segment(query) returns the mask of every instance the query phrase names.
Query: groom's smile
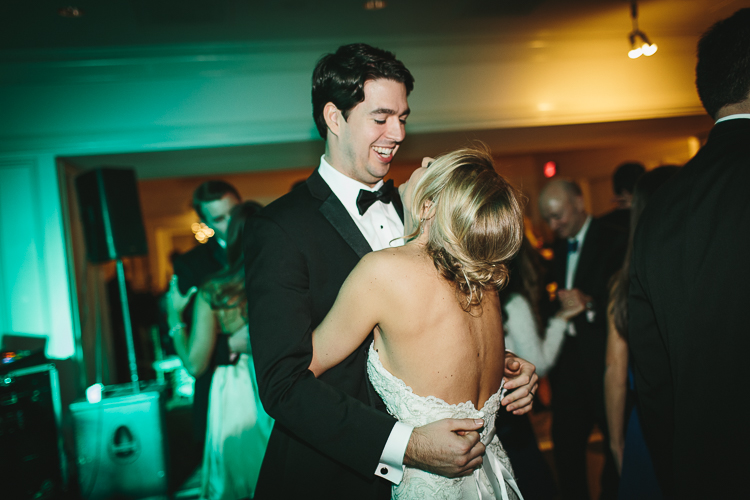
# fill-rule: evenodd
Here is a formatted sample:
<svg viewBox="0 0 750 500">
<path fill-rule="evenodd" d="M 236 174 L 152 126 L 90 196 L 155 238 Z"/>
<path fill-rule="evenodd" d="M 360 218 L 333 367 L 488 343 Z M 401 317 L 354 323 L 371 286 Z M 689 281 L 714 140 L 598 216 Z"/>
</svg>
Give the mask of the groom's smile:
<svg viewBox="0 0 750 500">
<path fill-rule="evenodd" d="M 391 163 L 405 136 L 405 123 L 410 111 L 408 106 L 406 87 L 402 83 L 386 79 L 365 81 L 364 88 L 365 99 L 353 108 L 346 117 L 341 113 L 335 138 L 330 138 L 335 147 L 330 148 L 327 159 L 332 166 L 346 175 L 364 184 L 373 186 L 387 175 Z"/>
</svg>

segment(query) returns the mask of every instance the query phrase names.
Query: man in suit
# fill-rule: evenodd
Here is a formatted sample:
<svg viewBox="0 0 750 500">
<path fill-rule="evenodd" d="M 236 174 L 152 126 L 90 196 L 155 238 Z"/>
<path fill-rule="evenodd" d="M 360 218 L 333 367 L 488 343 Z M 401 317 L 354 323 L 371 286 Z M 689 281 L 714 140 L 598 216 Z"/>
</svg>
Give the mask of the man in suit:
<svg viewBox="0 0 750 500">
<path fill-rule="evenodd" d="M 184 254 L 176 256 L 173 263 L 174 275 L 177 276 L 180 292 L 185 296 L 192 287 L 200 287 L 210 275 L 222 269 L 227 264 L 226 247 L 226 234 L 231 209 L 241 202 L 240 195 L 234 187 L 226 182 L 218 180 L 210 180 L 201 184 L 193 193 L 192 206 L 202 222 L 214 231 L 214 235 L 204 244 L 197 245 L 192 249 Z M 193 400 L 193 424 L 195 441 L 202 445 L 205 439 L 207 421 L 208 401 L 211 382 L 215 367 L 212 363 L 205 372 L 196 379 Z M 193 315 L 193 299 L 184 310 L 184 322 L 189 325 Z"/>
<path fill-rule="evenodd" d="M 750 244 L 750 140 L 750 9 L 745 8 L 713 26 L 699 41 L 696 86 L 705 109 L 716 122 L 704 147 L 671 180 L 654 194 L 639 221 L 634 240 L 629 301 L 629 340 L 643 428 L 662 490 L 668 498 L 736 498 L 747 497 L 750 435 L 750 377 L 747 366 L 750 343 L 747 313 L 750 296 L 750 265 L 746 254 Z"/>
<path fill-rule="evenodd" d="M 614 198 L 617 208 L 599 218 L 608 225 L 614 225 L 622 228 L 625 232 L 629 234 L 631 208 L 634 189 L 637 180 L 645 172 L 645 168 L 640 162 L 627 162 L 618 166 L 613 175 L 612 182 Z"/>
<path fill-rule="evenodd" d="M 392 53 L 361 44 L 342 46 L 334 53 L 322 57 L 313 74 L 313 114 L 319 132 L 326 142 L 319 168 L 302 184 L 261 211 L 245 228 L 246 281 L 250 334 L 261 399 L 267 412 L 276 420 L 259 478 L 256 499 L 316 498 L 335 499 L 389 499 L 391 482 L 400 482 L 403 464 L 450 476 L 469 474 L 479 465 L 484 447 L 478 440 L 478 424 L 473 420 L 444 420 L 416 429 L 396 421 L 385 412 L 383 404 L 366 378 L 366 354 L 372 335 L 352 355 L 317 379 L 308 369 L 312 356 L 311 333 L 330 309 L 343 282 L 364 254 L 390 245 L 403 235 L 403 209 L 392 181 L 382 182 L 405 135 L 405 121 L 409 114 L 407 97 L 413 86 L 413 76 Z M 520 413 L 529 407 L 537 379 L 530 364 L 523 362 L 520 377 L 508 383 L 517 390 L 503 400 Z"/>
<path fill-rule="evenodd" d="M 605 436 L 604 443 L 608 443 L 603 388 L 607 327 L 606 312 L 610 277 L 622 266 L 626 243 L 626 234 L 620 229 L 593 218 L 587 213 L 580 187 L 573 181 L 558 179 L 546 184 L 540 195 L 540 212 L 555 234 L 553 271 L 560 301 L 585 305 L 585 310 L 569 322 L 566 337 L 556 364 L 550 374 L 553 415 L 552 433 L 555 461 L 562 499 L 589 499 L 586 459 L 586 451 L 589 438 L 595 424 Z M 606 458 L 601 480 L 602 498 L 614 498 L 616 494 L 617 473 L 608 447 L 604 446 Z"/>
</svg>

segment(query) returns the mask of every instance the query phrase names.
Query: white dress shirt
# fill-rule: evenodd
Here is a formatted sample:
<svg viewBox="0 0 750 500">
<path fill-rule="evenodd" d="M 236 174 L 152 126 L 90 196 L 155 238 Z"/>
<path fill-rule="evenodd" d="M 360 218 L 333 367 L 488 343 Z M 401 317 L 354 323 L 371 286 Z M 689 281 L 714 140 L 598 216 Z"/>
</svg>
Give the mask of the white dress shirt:
<svg viewBox="0 0 750 500">
<path fill-rule="evenodd" d="M 344 175 L 329 164 L 322 155 L 319 169 L 319 173 L 343 205 L 374 252 L 384 248 L 404 245 L 404 225 L 392 203 L 375 202 L 363 215 L 359 215 L 356 201 L 360 190 L 375 192 L 383 185 L 382 179 L 372 188 Z"/>
<path fill-rule="evenodd" d="M 716 124 L 725 121 L 737 119 L 750 119 L 750 114 L 732 114 L 734 115 L 729 115 L 719 119 L 714 123 Z"/>
<path fill-rule="evenodd" d="M 348 177 L 331 166 L 322 155 L 319 168 L 319 173 L 343 205 L 369 244 L 373 251 L 380 250 L 387 247 L 394 247 L 403 245 L 404 225 L 392 203 L 375 202 L 363 215 L 359 214 L 356 201 L 360 190 L 377 191 L 383 184 L 382 179 L 372 188 Z M 382 454 L 375 474 L 397 484 L 401 482 L 403 475 L 403 460 L 410 437 L 414 427 L 397 421 L 391 432 Z"/>
<path fill-rule="evenodd" d="M 575 252 L 568 252 L 567 257 L 566 276 L 565 289 L 572 289 L 577 268 L 578 262 L 589 226 L 592 219 L 590 215 L 589 215 L 580 230 L 574 237 L 567 240 L 569 244 L 577 240 L 577 248 Z M 576 336 L 575 326 L 571 320 L 568 324 L 567 334 L 571 336 Z"/>
</svg>

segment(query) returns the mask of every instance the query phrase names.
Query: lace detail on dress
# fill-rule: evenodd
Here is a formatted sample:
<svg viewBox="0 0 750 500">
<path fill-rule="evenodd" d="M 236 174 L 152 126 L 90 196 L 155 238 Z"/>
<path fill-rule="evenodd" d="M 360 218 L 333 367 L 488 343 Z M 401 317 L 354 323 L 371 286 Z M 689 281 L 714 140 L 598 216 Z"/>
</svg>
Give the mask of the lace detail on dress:
<svg viewBox="0 0 750 500">
<path fill-rule="evenodd" d="M 446 418 L 480 418 L 484 420 L 484 426 L 480 434 L 482 441 L 487 447 L 487 455 L 493 455 L 508 471 L 512 471 L 510 461 L 495 434 L 495 417 L 501 406 L 501 388 L 487 400 L 481 410 L 477 410 L 471 401 L 454 404 L 450 404 L 435 396 L 419 396 L 402 380 L 396 377 L 385 369 L 372 343 L 369 349 L 367 367 L 368 376 L 373 386 L 385 403 L 389 413 L 402 422 L 417 427 Z M 453 479 L 406 467 L 404 471 L 403 481 L 392 488 L 392 498 L 413 500 L 420 499 L 430 499 L 443 500 L 496 498 L 488 476 L 481 469 L 471 476 Z M 509 487 L 509 498 L 518 498 Z M 495 474 L 501 482 L 503 477 L 498 470 Z"/>
</svg>

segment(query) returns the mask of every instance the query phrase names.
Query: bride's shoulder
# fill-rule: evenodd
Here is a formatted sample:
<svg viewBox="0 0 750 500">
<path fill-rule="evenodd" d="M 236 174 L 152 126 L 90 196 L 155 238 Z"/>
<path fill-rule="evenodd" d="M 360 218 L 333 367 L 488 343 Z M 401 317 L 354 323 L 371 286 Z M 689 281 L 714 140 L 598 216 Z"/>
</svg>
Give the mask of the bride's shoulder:
<svg viewBox="0 0 750 500">
<path fill-rule="evenodd" d="M 386 266 L 407 266 L 414 265 L 421 261 L 423 252 L 414 245 L 407 244 L 399 247 L 387 248 L 367 254 L 365 257 L 370 258 L 379 265 Z"/>
<path fill-rule="evenodd" d="M 366 274 L 372 274 L 383 277 L 396 275 L 400 275 L 411 266 L 415 265 L 414 258 L 406 247 L 397 247 L 395 248 L 387 248 L 366 254 L 360 261 L 357 267 L 362 272 Z"/>
</svg>

